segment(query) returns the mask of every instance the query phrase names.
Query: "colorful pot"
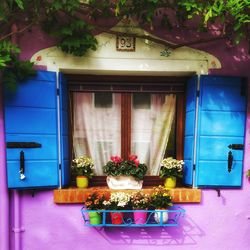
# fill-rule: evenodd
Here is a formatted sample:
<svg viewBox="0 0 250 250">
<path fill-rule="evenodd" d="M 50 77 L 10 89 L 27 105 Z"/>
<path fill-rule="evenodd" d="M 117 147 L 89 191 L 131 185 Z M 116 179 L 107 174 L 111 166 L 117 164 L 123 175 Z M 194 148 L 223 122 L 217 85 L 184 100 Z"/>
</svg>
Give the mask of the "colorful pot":
<svg viewBox="0 0 250 250">
<path fill-rule="evenodd" d="M 90 224 L 94 225 L 101 224 L 101 214 L 97 212 L 89 212 L 89 218 Z"/>
<path fill-rule="evenodd" d="M 168 219 L 168 211 L 167 213 L 166 209 L 156 209 L 154 214 L 154 218 L 155 220 L 158 224 L 163 223 L 167 223 Z"/>
<path fill-rule="evenodd" d="M 87 188 L 88 186 L 88 178 L 85 176 L 77 176 L 76 179 L 76 184 L 78 188 Z"/>
<path fill-rule="evenodd" d="M 175 188 L 176 186 L 176 177 L 167 177 L 165 180 L 164 184 L 165 188 L 172 189 L 170 188 Z"/>
<path fill-rule="evenodd" d="M 123 224 L 123 213 L 121 212 L 110 212 L 111 220 L 112 224 Z"/>
<path fill-rule="evenodd" d="M 134 211 L 134 223 L 137 224 L 145 224 L 147 219 L 147 212 L 138 210 L 136 211 Z"/>
</svg>

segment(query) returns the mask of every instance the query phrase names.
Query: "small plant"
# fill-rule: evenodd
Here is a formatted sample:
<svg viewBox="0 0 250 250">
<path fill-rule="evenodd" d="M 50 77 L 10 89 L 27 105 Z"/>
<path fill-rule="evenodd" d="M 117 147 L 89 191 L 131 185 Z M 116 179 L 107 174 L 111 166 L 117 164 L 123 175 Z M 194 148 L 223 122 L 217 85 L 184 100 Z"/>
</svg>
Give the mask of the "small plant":
<svg viewBox="0 0 250 250">
<path fill-rule="evenodd" d="M 72 161 L 72 171 L 75 176 L 85 176 L 89 178 L 92 178 L 93 174 L 94 176 L 94 172 L 93 170 L 94 164 L 93 160 L 89 157 L 85 156 L 81 156 L 79 157 L 78 157 L 73 160 Z"/>
<path fill-rule="evenodd" d="M 172 197 L 170 196 L 169 191 L 162 186 L 157 186 L 159 187 L 154 187 L 154 191 L 152 195 L 151 196 L 151 204 L 155 209 L 159 209 L 166 208 L 173 205 L 171 201 L 172 201 Z"/>
<path fill-rule="evenodd" d="M 182 160 L 178 160 L 171 158 L 173 157 L 169 157 L 164 159 L 161 161 L 161 166 L 159 174 L 160 178 L 175 177 L 183 178 L 183 167 L 184 161 Z"/>
<path fill-rule="evenodd" d="M 104 205 L 103 203 L 105 200 L 104 194 L 100 194 L 96 192 L 95 192 L 91 194 L 86 198 L 85 204 L 86 208 L 90 210 L 99 210 L 104 209 Z"/>
<path fill-rule="evenodd" d="M 103 167 L 104 173 L 110 176 L 121 176 L 119 175 L 132 176 L 138 180 L 142 180 L 145 175 L 147 171 L 147 167 L 145 164 L 141 164 L 138 159 L 136 155 L 131 155 L 128 160 L 124 160 L 119 156 L 111 156 L 111 160 L 107 162 L 105 166 Z"/>
<path fill-rule="evenodd" d="M 249 179 L 250 177 L 250 169 L 248 169 L 246 175 Z"/>
<path fill-rule="evenodd" d="M 111 193 L 110 199 L 108 201 L 104 201 L 103 203 L 106 209 L 111 210 L 121 210 L 125 208 L 130 202 L 130 197 L 132 197 L 128 194 L 123 192 L 114 192 L 116 193 Z"/>
<path fill-rule="evenodd" d="M 151 201 L 150 196 L 149 194 L 144 194 L 143 192 L 139 191 L 131 195 L 131 204 L 134 210 L 135 209 L 147 209 L 149 206 Z"/>
</svg>

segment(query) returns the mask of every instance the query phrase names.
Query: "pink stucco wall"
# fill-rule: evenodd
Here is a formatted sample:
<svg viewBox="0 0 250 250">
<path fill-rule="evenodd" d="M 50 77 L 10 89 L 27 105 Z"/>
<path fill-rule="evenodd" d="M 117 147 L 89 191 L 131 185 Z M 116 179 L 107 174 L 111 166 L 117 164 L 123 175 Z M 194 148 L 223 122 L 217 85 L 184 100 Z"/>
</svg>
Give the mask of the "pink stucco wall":
<svg viewBox="0 0 250 250">
<path fill-rule="evenodd" d="M 53 203 L 53 193 L 51 190 L 43 191 L 36 191 L 33 198 L 30 191 L 20 191 L 20 205 L 21 225 L 25 231 L 21 233 L 21 249 L 26 250 L 65 250 L 72 249 L 76 250 L 89 249 L 101 250 L 104 249 L 126 249 L 130 250 L 137 249 L 160 249 L 187 250 L 191 249 L 204 250 L 250 250 L 250 182 L 245 176 L 246 170 L 250 168 L 250 123 L 250 103 L 249 101 L 245 148 L 245 158 L 243 180 L 243 187 L 239 190 L 221 190 L 221 197 L 217 197 L 217 192 L 213 190 L 203 190 L 202 195 L 202 202 L 199 204 L 187 205 L 182 205 L 186 212 L 185 217 L 181 219 L 180 227 L 172 228 L 124 228 L 120 229 L 116 228 L 97 229 L 84 227 L 80 211 L 82 205 L 57 205 Z M 236 48 L 228 48 L 223 41 L 201 46 L 199 48 L 207 51 L 218 57 L 222 63 L 222 69 L 211 73 L 216 74 L 246 76 L 250 79 L 250 59 L 247 55 L 247 47 L 243 44 Z M 37 51 L 45 47 L 51 46 L 54 42 L 48 40 L 41 32 L 37 32 L 35 37 L 31 35 L 22 38 L 21 43 L 23 47 L 23 51 L 22 58 L 28 58 Z M 11 223 L 10 228 L 12 228 L 13 222 L 13 194 L 11 191 Z M 11 249 L 15 249 L 14 242 L 14 233 L 11 231 Z M 24 41 L 29 38 L 29 44 Z"/>
</svg>

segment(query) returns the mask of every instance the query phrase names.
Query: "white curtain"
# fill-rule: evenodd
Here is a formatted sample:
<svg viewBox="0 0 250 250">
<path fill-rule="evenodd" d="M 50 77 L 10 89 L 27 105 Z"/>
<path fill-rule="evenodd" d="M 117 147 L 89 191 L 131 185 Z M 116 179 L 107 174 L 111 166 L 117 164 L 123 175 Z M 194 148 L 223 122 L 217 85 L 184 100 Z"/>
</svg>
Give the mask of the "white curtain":
<svg viewBox="0 0 250 250">
<path fill-rule="evenodd" d="M 150 104 L 149 108 L 137 108 L 139 107 L 134 108 L 132 104 L 132 153 L 137 155 L 141 163 L 146 163 L 149 168 L 148 175 L 159 175 L 160 163 L 164 156 L 166 150 L 171 129 L 175 117 L 176 103 L 176 96 L 172 94 L 167 95 L 163 94 L 151 94 Z"/>
<path fill-rule="evenodd" d="M 82 155 L 89 156 L 93 158 L 95 165 L 95 175 L 103 175 L 102 166 L 109 160 L 111 155 L 121 155 L 121 94 L 112 94 L 112 104 L 108 107 L 95 107 L 94 93 L 73 93 L 73 148 L 75 157 Z M 162 94 L 150 94 L 150 104 L 134 107 L 132 102 L 132 133 L 131 137 L 132 145 L 132 154 L 137 154 L 141 163 L 146 163 L 149 168 L 148 175 L 158 175 L 160 167 L 160 162 L 164 157 L 167 146 L 172 125 L 175 119 L 176 101 L 176 96 L 172 94 L 168 95 Z"/>
<path fill-rule="evenodd" d="M 94 160 L 95 168 L 95 175 L 103 175 L 102 166 L 109 160 L 111 155 L 121 155 L 121 127 L 120 123 L 121 119 L 121 94 L 112 94 L 112 103 L 110 107 L 96 107 L 94 100 L 94 93 L 73 93 L 73 148 L 75 157 L 82 155 L 90 156 Z"/>
</svg>

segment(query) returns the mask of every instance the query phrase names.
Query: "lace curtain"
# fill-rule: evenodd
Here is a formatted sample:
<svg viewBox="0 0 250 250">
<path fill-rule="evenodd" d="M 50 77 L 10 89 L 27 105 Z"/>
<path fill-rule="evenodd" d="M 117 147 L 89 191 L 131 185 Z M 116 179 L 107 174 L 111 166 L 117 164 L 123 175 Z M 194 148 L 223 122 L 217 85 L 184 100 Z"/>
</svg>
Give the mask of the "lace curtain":
<svg viewBox="0 0 250 250">
<path fill-rule="evenodd" d="M 137 155 L 140 161 L 147 164 L 149 168 L 148 173 L 150 175 L 158 175 L 160 168 L 160 162 L 164 157 L 168 142 L 171 130 L 172 125 L 174 121 L 176 109 L 176 96 L 172 94 L 168 95 L 162 94 L 151 94 L 151 103 L 149 108 L 135 108 L 133 105 L 132 112 L 132 152 Z"/>
<path fill-rule="evenodd" d="M 105 107 L 96 106 L 95 97 L 94 93 L 73 93 L 73 120 L 74 118 L 73 127 L 73 148 L 75 157 L 82 155 L 90 156 L 94 160 L 95 166 L 95 175 L 103 175 L 102 166 L 109 160 L 112 155 L 121 155 L 121 127 L 120 123 L 121 119 L 121 94 L 112 94 L 111 106 Z"/>
<path fill-rule="evenodd" d="M 95 165 L 95 173 L 98 175 L 103 175 L 102 166 L 109 160 L 111 155 L 121 155 L 121 94 L 112 94 L 111 106 L 96 106 L 95 97 L 95 93 L 84 93 L 80 92 L 73 94 L 73 144 L 74 156 L 86 155 L 93 158 Z M 171 129 L 175 117 L 176 95 L 154 94 L 150 94 L 150 102 L 148 106 L 141 107 L 140 104 L 136 106 L 132 104 L 132 133 L 131 137 L 132 145 L 132 154 L 137 154 L 140 162 L 148 164 L 149 170 L 149 175 L 155 175 L 159 174 L 160 162 L 164 157 Z"/>
</svg>

